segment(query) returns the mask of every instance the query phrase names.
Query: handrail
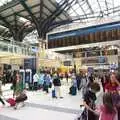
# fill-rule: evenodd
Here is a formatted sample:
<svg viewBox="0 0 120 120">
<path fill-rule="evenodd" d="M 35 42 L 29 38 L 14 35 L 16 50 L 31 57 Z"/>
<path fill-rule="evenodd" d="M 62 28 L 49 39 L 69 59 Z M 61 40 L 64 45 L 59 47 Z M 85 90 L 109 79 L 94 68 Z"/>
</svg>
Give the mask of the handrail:
<svg viewBox="0 0 120 120">
<path fill-rule="evenodd" d="M 34 55 L 35 55 L 33 51 L 32 52 L 32 47 L 30 46 L 20 46 L 16 44 L 12 44 L 8 42 L 9 43 L 6 43 L 2 41 L 0 41 L 0 51 L 3 52 L 7 52 L 19 54 L 26 55 L 31 55 L 29 56 Z"/>
<path fill-rule="evenodd" d="M 15 41 L 12 39 L 0 36 L 0 41 L 4 42 L 4 43 L 8 43 L 13 45 L 17 45 L 24 46 L 28 47 L 29 45 L 21 42 Z M 7 41 L 5 41 L 5 40 L 6 40 Z"/>
</svg>

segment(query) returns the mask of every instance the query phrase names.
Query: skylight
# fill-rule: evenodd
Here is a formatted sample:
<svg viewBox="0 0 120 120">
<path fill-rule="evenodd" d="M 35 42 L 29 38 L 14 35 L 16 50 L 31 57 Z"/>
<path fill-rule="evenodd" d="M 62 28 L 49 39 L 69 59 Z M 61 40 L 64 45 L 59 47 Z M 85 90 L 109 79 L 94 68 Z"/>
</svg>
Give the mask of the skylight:
<svg viewBox="0 0 120 120">
<path fill-rule="evenodd" d="M 10 2 L 11 1 L 13 0 L 0 0 L 0 6 L 2 6 Z"/>
<path fill-rule="evenodd" d="M 77 18 L 79 18 L 81 20 L 87 19 L 89 20 L 94 18 L 98 19 L 99 18 L 110 17 L 117 18 L 119 17 L 120 19 L 120 1 L 118 0 L 74 0 L 74 2 L 71 6 L 70 2 L 71 4 L 71 0 L 67 0 L 69 1 L 67 3 L 69 7 L 68 11 L 67 9 L 65 9 L 67 13 L 71 16 L 72 19 Z M 56 0 L 57 3 L 61 5 L 61 1 L 65 1 L 63 0 Z"/>
</svg>

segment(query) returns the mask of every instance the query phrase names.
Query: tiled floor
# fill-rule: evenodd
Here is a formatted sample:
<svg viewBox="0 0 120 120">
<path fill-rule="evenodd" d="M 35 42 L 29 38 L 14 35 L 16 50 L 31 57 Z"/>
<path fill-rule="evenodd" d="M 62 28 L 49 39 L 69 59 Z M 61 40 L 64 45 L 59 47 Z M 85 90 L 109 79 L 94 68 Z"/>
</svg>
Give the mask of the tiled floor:
<svg viewBox="0 0 120 120">
<path fill-rule="evenodd" d="M 4 107 L 0 108 L 0 120 L 49 120 L 74 120 L 77 115 L 84 109 L 79 107 L 82 100 L 81 97 L 81 92 L 79 92 L 78 91 L 77 96 L 71 96 L 68 94 L 69 90 L 69 86 L 65 85 L 63 85 L 61 90 L 64 98 L 62 99 L 53 99 L 51 96 L 51 91 L 50 89 L 49 94 L 43 93 L 45 92 L 38 90 L 40 91 L 34 92 L 27 92 L 28 98 L 28 99 L 26 102 L 26 106 L 17 110 L 15 110 L 12 108 Z M 5 90 L 4 95 L 6 97 L 11 97 L 12 95 L 12 91 L 8 90 L 9 86 L 10 85 L 8 85 L 3 88 Z"/>
</svg>

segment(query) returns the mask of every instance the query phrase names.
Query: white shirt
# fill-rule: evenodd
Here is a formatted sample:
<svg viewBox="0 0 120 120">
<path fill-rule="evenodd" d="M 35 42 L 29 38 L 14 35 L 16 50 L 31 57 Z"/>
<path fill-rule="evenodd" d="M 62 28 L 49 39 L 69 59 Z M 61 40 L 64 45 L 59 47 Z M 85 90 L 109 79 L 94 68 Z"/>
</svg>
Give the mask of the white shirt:
<svg viewBox="0 0 120 120">
<path fill-rule="evenodd" d="M 39 77 L 36 73 L 33 77 L 33 81 L 36 82 L 38 82 Z"/>
</svg>

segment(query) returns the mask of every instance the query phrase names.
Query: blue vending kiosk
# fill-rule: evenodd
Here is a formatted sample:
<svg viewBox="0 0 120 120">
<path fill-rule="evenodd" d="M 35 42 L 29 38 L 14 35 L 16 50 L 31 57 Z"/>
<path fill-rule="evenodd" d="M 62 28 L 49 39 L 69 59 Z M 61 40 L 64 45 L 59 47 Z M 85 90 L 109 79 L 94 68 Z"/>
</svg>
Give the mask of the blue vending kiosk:
<svg viewBox="0 0 120 120">
<path fill-rule="evenodd" d="M 31 88 L 32 90 L 33 84 L 33 79 L 32 79 L 34 74 L 36 73 L 36 58 L 34 57 L 32 58 L 28 58 L 24 59 L 24 63 L 25 75 L 25 83 L 28 84 L 30 90 Z"/>
</svg>

